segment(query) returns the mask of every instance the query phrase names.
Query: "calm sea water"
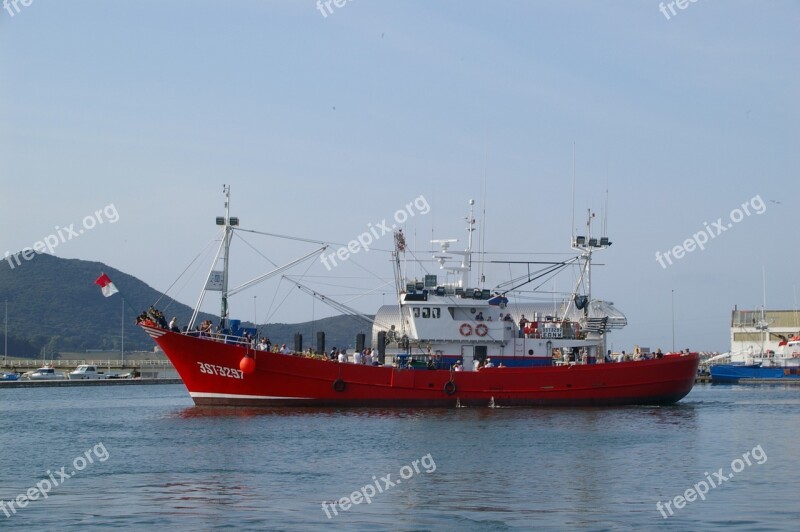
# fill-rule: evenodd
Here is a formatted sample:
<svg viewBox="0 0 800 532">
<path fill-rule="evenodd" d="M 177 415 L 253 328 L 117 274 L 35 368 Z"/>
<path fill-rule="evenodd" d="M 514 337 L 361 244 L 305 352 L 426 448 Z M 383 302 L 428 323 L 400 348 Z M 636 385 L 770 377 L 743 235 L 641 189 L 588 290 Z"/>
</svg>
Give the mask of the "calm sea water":
<svg viewBox="0 0 800 532">
<path fill-rule="evenodd" d="M 677 406 L 586 409 L 453 409 L 449 410 L 223 409 L 194 407 L 183 385 L 0 390 L 3 424 L 0 440 L 0 500 L 11 501 L 46 479 L 56 487 L 7 517 L 0 510 L 0 528 L 34 530 L 104 530 L 114 528 L 176 530 L 248 529 L 253 530 L 305 530 L 331 527 L 358 530 L 648 529 L 658 527 L 669 530 L 796 530 L 800 522 L 800 387 L 699 386 Z M 705 496 L 676 509 L 674 498 L 702 481 L 709 485 Z M 339 501 L 359 490 L 360 504 L 323 511 L 322 501 Z M 670 500 L 672 514 L 662 505 Z M 60 468 L 72 478 L 60 478 Z M 660 500 L 666 519 L 656 507 Z"/>
</svg>

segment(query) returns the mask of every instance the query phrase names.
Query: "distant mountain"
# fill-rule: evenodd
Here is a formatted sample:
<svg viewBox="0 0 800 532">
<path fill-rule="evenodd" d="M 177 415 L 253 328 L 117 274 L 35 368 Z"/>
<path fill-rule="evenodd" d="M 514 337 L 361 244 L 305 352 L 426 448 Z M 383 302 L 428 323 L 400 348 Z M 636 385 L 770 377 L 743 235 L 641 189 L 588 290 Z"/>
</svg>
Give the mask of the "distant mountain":
<svg viewBox="0 0 800 532">
<path fill-rule="evenodd" d="M 105 298 L 94 281 L 103 272 L 107 273 L 115 285 L 138 314 L 160 299 L 158 306 L 170 318 L 176 315 L 180 324 L 187 324 L 192 314 L 191 308 L 166 296 L 134 277 L 102 263 L 71 259 L 63 259 L 47 254 L 37 254 L 30 260 L 22 260 L 12 268 L 8 260 L 0 260 L 0 349 L 3 349 L 3 303 L 8 301 L 8 356 L 38 357 L 45 349 L 47 358 L 54 358 L 59 351 L 80 351 L 88 349 L 118 350 L 120 346 L 121 320 L 123 300 L 118 294 Z M 316 345 L 316 331 L 326 331 L 326 347 L 355 345 L 356 333 L 366 332 L 368 344 L 370 340 L 369 326 L 349 316 L 338 316 L 299 324 L 269 324 L 261 329 L 272 341 L 294 346 L 293 335 L 298 332 L 303 334 L 303 346 Z M 151 350 L 155 345 L 141 329 L 134 326 L 135 318 L 134 310 L 125 305 L 125 350 Z M 216 324 L 218 317 L 201 313 L 199 320 L 210 319 Z"/>
</svg>

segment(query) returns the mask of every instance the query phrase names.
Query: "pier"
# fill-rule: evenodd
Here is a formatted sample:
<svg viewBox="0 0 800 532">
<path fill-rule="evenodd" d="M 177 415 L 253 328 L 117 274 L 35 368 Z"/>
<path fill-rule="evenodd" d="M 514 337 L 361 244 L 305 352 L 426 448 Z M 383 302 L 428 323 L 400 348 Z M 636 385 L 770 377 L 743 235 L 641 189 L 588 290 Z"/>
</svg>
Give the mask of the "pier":
<svg viewBox="0 0 800 532">
<path fill-rule="evenodd" d="M 30 380 L 21 378 L 15 381 L 0 381 L 0 388 L 49 387 L 79 386 L 122 385 L 183 384 L 170 361 L 165 359 L 139 358 L 128 358 L 123 362 L 119 359 L 107 358 L 99 359 L 58 359 L 47 361 L 39 359 L 9 357 L 6 361 L 0 360 L 0 371 L 22 374 L 39 368 L 46 365 L 53 367 L 57 372 L 66 375 L 81 365 L 90 365 L 109 376 L 102 378 L 88 379 Z M 115 375 L 129 373 L 135 376 L 127 378 L 118 377 Z"/>
<path fill-rule="evenodd" d="M 132 385 L 153 385 L 176 384 L 181 384 L 184 382 L 179 378 L 131 378 L 127 379 L 119 378 L 114 378 L 110 379 L 54 380 L 32 380 L 0 381 L 0 389 L 7 388 L 25 388 L 58 387 L 95 386 Z"/>
<path fill-rule="evenodd" d="M 775 384 L 800 385 L 800 379 L 794 378 L 753 378 L 749 379 L 740 379 L 737 384 L 748 384 L 752 385 L 763 384 Z"/>
<path fill-rule="evenodd" d="M 9 357 L 5 362 L 0 358 L 0 369 L 4 371 L 33 370 L 46 365 L 66 371 L 72 371 L 80 365 L 86 364 L 109 370 L 171 370 L 175 371 L 170 361 L 165 359 L 126 359 L 123 363 L 119 358 L 115 359 L 108 358 L 104 359 L 64 359 L 44 360 L 38 359 Z"/>
</svg>

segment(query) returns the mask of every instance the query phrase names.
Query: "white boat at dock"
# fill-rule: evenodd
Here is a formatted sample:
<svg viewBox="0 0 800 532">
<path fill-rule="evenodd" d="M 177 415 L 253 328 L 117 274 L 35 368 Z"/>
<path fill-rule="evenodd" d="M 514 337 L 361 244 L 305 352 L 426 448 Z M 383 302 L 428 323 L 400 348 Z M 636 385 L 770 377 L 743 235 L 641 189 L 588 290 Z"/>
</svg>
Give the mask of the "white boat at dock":
<svg viewBox="0 0 800 532">
<path fill-rule="evenodd" d="M 22 375 L 23 378 L 29 380 L 65 380 L 66 378 L 64 374 L 55 370 L 51 364 L 37 369 L 31 372 L 27 372 Z"/>
<path fill-rule="evenodd" d="M 118 374 L 114 373 L 105 373 L 98 370 L 97 366 L 88 364 L 83 364 L 78 366 L 75 370 L 67 374 L 67 377 L 71 380 L 99 379 L 118 378 Z"/>
</svg>

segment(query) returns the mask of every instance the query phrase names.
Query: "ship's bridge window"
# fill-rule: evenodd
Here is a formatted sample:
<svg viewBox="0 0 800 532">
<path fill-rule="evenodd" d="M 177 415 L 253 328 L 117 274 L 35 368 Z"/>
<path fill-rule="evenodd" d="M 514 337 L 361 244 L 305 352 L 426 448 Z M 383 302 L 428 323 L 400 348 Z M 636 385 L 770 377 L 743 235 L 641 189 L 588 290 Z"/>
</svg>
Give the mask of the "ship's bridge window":
<svg viewBox="0 0 800 532">
<path fill-rule="evenodd" d="M 422 310 L 422 318 L 430 318 L 430 308 L 428 307 L 424 307 Z"/>
<path fill-rule="evenodd" d="M 435 320 L 436 319 L 440 318 L 440 308 L 433 308 L 432 311 L 432 316 Z"/>
<path fill-rule="evenodd" d="M 419 318 L 420 316 L 420 308 L 416 307 L 414 308 L 413 309 L 413 314 L 415 318 Z"/>
</svg>

